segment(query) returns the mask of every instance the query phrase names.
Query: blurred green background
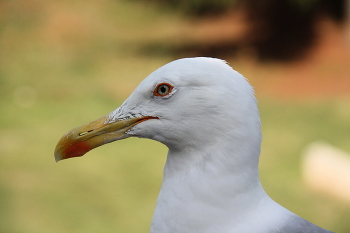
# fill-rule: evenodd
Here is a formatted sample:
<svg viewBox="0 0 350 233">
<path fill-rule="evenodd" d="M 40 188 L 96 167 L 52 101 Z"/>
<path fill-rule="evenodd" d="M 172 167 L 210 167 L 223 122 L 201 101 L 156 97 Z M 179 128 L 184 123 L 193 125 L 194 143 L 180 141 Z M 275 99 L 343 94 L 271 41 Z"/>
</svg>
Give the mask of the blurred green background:
<svg viewBox="0 0 350 233">
<path fill-rule="evenodd" d="M 162 177 L 162 169 L 165 161 L 167 148 L 159 143 L 144 139 L 129 139 L 106 145 L 90 152 L 84 157 L 55 163 L 53 153 L 56 144 L 62 135 L 71 128 L 87 123 L 116 109 L 133 90 L 143 78 L 159 67 L 177 58 L 185 56 L 219 56 L 229 61 L 232 67 L 245 75 L 256 89 L 263 126 L 263 139 L 260 169 L 262 182 L 268 194 L 278 202 L 297 214 L 321 226 L 337 232 L 349 232 L 350 204 L 311 190 L 302 182 L 300 163 L 302 152 L 308 144 L 321 139 L 350 153 L 350 87 L 349 76 L 350 53 L 346 36 L 347 29 L 336 21 L 324 17 L 318 20 L 315 40 L 300 57 L 266 56 L 266 51 L 257 49 L 254 43 L 247 45 L 245 20 L 240 11 L 223 11 L 220 7 L 214 13 L 201 10 L 192 12 L 194 6 L 186 7 L 160 4 L 156 1 L 90 0 L 1 0 L 0 5 L 0 233 L 135 232 L 148 232 Z M 227 41 L 235 41 L 234 47 L 230 45 L 220 51 L 216 46 Z"/>
</svg>

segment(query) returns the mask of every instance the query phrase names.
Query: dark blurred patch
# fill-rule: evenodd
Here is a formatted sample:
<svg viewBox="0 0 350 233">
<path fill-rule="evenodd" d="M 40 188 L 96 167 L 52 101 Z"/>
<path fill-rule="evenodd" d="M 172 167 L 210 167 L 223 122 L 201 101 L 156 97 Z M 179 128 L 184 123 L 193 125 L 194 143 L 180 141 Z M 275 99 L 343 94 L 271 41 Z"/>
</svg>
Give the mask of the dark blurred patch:
<svg viewBox="0 0 350 233">
<path fill-rule="evenodd" d="M 201 17 L 211 15 L 216 15 L 226 11 L 234 6 L 234 4 L 239 0 L 137 0 L 142 1 L 150 3 L 156 3 L 173 9 L 178 10 L 190 17 Z"/>
<path fill-rule="evenodd" d="M 280 61 L 287 62 L 303 58 L 316 42 L 318 34 L 316 30 L 318 21 L 325 18 L 329 19 L 337 24 L 343 24 L 346 17 L 346 0 L 258 0 L 233 0 L 229 1 L 193 0 L 189 1 L 183 0 L 168 0 L 164 1 L 153 0 L 153 2 L 160 2 L 167 4 L 175 9 L 183 11 L 187 16 L 199 18 L 207 17 L 213 17 L 230 12 L 239 12 L 244 11 L 246 15 L 245 22 L 249 28 L 243 37 L 239 40 L 233 39 L 228 41 L 226 36 L 222 41 L 210 41 L 210 34 L 207 41 L 197 42 L 185 37 L 180 43 L 175 44 L 164 42 L 156 42 L 148 44 L 143 47 L 142 51 L 150 54 L 173 54 L 177 57 L 186 56 L 206 56 L 221 57 L 234 56 L 241 51 L 248 51 L 261 61 Z"/>
<path fill-rule="evenodd" d="M 305 55 L 315 42 L 317 36 L 316 31 L 316 25 L 317 21 L 324 17 L 332 20 L 338 23 L 342 23 L 345 19 L 345 10 L 346 0 L 315 0 L 311 1 L 273 0 L 253 1 L 255 0 L 242 0 L 242 3 L 245 5 L 248 16 L 248 21 L 251 26 L 250 32 L 246 36 L 249 45 L 255 50 L 259 60 L 274 60 L 287 61 L 301 58 Z"/>
</svg>

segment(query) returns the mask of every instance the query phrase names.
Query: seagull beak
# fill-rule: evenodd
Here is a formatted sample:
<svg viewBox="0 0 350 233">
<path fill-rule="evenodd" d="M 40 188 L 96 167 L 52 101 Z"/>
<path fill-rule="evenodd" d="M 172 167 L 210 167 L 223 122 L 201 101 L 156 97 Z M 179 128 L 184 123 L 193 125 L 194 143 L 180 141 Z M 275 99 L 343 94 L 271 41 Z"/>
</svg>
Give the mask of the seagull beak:
<svg viewBox="0 0 350 233">
<path fill-rule="evenodd" d="M 151 119 L 159 119 L 156 117 L 146 117 L 134 118 L 112 122 L 108 122 L 108 115 L 101 118 L 82 126 L 75 128 L 64 134 L 56 146 L 54 155 L 56 162 L 65 159 L 82 156 L 89 151 L 97 147 L 114 141 L 119 140 L 130 137 L 126 132 L 134 126 L 144 121 Z"/>
</svg>

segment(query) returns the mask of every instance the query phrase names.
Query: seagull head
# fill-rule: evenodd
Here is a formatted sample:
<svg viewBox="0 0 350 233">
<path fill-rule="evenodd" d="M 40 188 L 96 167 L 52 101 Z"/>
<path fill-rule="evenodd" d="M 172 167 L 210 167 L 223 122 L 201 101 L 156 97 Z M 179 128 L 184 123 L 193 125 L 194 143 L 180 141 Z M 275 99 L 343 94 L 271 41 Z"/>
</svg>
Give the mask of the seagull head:
<svg viewBox="0 0 350 233">
<path fill-rule="evenodd" d="M 235 71 L 223 60 L 201 57 L 180 59 L 167 64 L 146 77 L 120 107 L 108 114 L 90 123 L 73 129 L 65 134 L 58 143 L 55 150 L 56 161 L 69 158 L 82 156 L 90 150 L 107 143 L 131 137 L 149 138 L 165 144 L 169 149 L 164 171 L 164 177 L 152 223 L 151 232 L 286 232 L 328 232 L 302 219 L 279 205 L 267 196 L 261 185 L 258 173 L 258 166 L 261 138 L 260 119 L 253 89 L 242 75 Z"/>
<path fill-rule="evenodd" d="M 158 69 L 145 78 L 120 107 L 108 114 L 90 123 L 73 129 L 65 134 L 58 143 L 55 150 L 56 161 L 73 157 L 80 157 L 92 149 L 110 142 L 131 137 L 149 138 L 163 143 L 172 151 L 197 149 L 219 144 L 225 138 L 234 142 L 238 145 L 248 140 L 252 143 L 260 143 L 260 121 L 253 90 L 245 78 L 233 69 L 223 60 L 212 58 L 197 57 L 199 58 L 186 58 L 173 61 Z"/>
</svg>

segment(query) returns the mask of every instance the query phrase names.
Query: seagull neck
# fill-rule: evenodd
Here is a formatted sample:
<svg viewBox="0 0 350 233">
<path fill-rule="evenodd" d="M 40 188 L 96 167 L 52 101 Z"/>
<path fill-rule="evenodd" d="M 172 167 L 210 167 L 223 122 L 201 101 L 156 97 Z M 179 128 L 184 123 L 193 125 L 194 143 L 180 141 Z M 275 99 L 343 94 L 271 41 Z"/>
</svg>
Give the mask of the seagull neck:
<svg viewBox="0 0 350 233">
<path fill-rule="evenodd" d="M 156 209 L 154 214 L 151 232 L 185 232 L 196 224 L 201 225 L 196 227 L 203 228 L 203 232 L 210 232 L 204 229 L 210 229 L 218 220 L 227 223 L 239 225 L 241 220 L 250 215 L 259 206 L 263 205 L 269 198 L 264 191 L 260 183 L 258 173 L 258 161 L 259 151 L 253 151 L 248 148 L 239 148 L 237 145 L 237 150 L 233 150 L 232 147 L 221 147 L 220 152 L 214 149 L 217 146 L 208 146 L 199 151 L 197 150 L 169 151 L 164 171 L 164 177 L 161 190 L 158 199 Z M 242 154 L 242 151 L 247 151 L 254 154 Z M 173 229 L 173 231 L 167 231 L 167 229 Z"/>
<path fill-rule="evenodd" d="M 243 143 L 232 148 L 232 144 L 227 146 L 220 145 L 220 151 L 217 150 L 217 145 L 209 145 L 200 149 L 186 149 L 178 151 L 169 151 L 164 171 L 164 181 L 180 181 L 179 185 L 190 188 L 207 186 L 209 190 L 198 190 L 198 192 L 224 192 L 232 198 L 236 195 L 239 195 L 253 191 L 255 192 L 261 188 L 258 171 L 258 166 L 260 149 L 253 149 L 261 147 L 248 147 Z"/>
</svg>

